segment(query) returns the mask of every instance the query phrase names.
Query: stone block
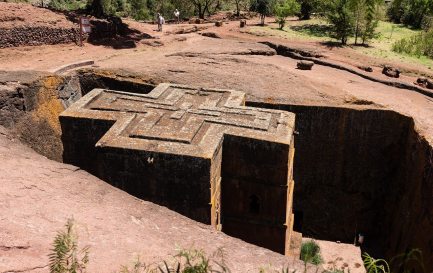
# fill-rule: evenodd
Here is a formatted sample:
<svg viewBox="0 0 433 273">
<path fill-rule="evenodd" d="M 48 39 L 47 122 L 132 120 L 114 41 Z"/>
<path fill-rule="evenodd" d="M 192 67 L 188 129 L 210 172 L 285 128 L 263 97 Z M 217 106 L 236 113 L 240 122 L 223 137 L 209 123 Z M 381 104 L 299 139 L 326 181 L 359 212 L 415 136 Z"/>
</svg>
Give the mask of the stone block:
<svg viewBox="0 0 433 273">
<path fill-rule="evenodd" d="M 314 65 L 314 62 L 310 61 L 298 61 L 297 64 L 297 68 L 301 70 L 311 70 Z"/>
<path fill-rule="evenodd" d="M 383 74 L 389 77 L 398 78 L 399 78 L 400 72 L 400 70 L 396 68 L 389 66 L 384 66 L 383 70 L 382 71 Z"/>
<path fill-rule="evenodd" d="M 295 115 L 284 111 L 245 107 L 245 93 L 231 90 L 207 89 L 170 84 L 161 84 L 148 94 L 141 94 L 101 89 L 95 89 L 84 96 L 60 115 L 64 151 L 64 162 L 76 165 L 115 186 L 139 198 L 165 206 L 195 220 L 211 225 L 230 235 L 284 254 L 290 246 L 293 218 L 292 210 L 293 190 L 293 135 Z"/>
</svg>

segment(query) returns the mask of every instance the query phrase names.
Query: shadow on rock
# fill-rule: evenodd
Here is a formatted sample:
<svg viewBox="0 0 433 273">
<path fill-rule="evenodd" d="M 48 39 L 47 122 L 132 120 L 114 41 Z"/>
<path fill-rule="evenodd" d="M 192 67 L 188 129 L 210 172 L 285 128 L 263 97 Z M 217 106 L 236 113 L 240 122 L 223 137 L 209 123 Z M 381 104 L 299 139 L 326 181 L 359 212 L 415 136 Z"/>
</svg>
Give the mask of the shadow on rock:
<svg viewBox="0 0 433 273">
<path fill-rule="evenodd" d="M 119 49 L 136 48 L 136 42 L 140 41 L 140 40 L 153 38 L 152 36 L 146 33 L 143 33 L 135 29 L 130 28 L 127 24 L 123 23 L 121 19 L 117 17 L 110 17 L 106 19 L 91 19 L 92 31 L 89 35 L 88 42 L 94 45 L 100 45 L 108 47 L 112 47 L 114 49 Z"/>
</svg>

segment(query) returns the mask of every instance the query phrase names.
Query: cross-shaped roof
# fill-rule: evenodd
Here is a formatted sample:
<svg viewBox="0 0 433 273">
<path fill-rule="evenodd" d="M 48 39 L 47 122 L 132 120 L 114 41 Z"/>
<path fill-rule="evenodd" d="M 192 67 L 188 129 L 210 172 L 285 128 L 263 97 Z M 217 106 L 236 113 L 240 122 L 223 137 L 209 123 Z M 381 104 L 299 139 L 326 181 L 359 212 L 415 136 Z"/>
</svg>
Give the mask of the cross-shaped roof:
<svg viewBox="0 0 433 273">
<path fill-rule="evenodd" d="M 162 83 L 148 94 L 140 94 L 101 89 L 95 89 L 86 95 L 61 114 L 61 118 L 77 118 L 114 121 L 114 125 L 108 131 L 97 143 L 96 147 L 107 147 L 144 150 L 172 154 L 178 154 L 211 158 L 225 134 L 290 145 L 291 138 L 293 131 L 295 114 L 283 111 L 257 108 L 243 106 L 245 99 L 245 93 L 231 90 L 195 88 L 181 85 Z"/>
</svg>

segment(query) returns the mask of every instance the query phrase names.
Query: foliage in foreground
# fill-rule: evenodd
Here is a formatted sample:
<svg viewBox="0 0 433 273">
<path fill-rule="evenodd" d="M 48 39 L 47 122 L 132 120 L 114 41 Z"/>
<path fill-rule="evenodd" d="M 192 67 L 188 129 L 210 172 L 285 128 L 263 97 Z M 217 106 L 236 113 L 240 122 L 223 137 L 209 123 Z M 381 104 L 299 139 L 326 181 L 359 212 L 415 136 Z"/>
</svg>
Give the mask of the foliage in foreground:
<svg viewBox="0 0 433 273">
<path fill-rule="evenodd" d="M 159 264 L 154 264 L 146 265 L 138 260 L 130 267 L 123 265 L 119 273 L 229 273 L 230 271 L 225 264 L 223 252 L 221 248 L 210 257 L 207 256 L 204 251 L 193 249 L 187 250 L 183 249 L 178 251 L 178 254 L 174 256 L 174 260 L 169 262 L 165 261 Z"/>
<path fill-rule="evenodd" d="M 86 272 L 86 268 L 89 261 L 89 247 L 85 247 L 79 251 L 78 246 L 78 236 L 76 232 L 74 220 L 69 218 L 65 226 L 66 231 L 59 231 L 56 236 L 53 243 L 53 248 L 49 256 L 49 261 L 50 273 L 82 273 Z"/>
<path fill-rule="evenodd" d="M 367 253 L 362 254 L 364 265 L 367 273 L 389 273 L 393 272 L 406 273 L 414 273 L 412 272 L 426 273 L 425 269 L 423 255 L 420 249 L 414 248 L 416 249 L 411 249 L 392 258 L 390 264 L 384 259 L 376 259 L 372 257 Z"/>
<path fill-rule="evenodd" d="M 372 257 L 367 253 L 363 253 L 362 257 L 363 257 L 364 264 L 367 273 L 390 273 L 390 268 L 388 263 L 383 259 L 375 259 Z"/>
<path fill-rule="evenodd" d="M 207 256 L 203 250 L 191 249 L 184 249 L 178 250 L 178 254 L 174 256 L 171 261 L 163 261 L 162 263 L 146 265 L 137 259 L 131 267 L 127 266 L 122 266 L 119 273 L 230 273 L 230 269 L 226 266 L 223 249 L 219 248 L 212 256 Z M 78 251 L 78 237 L 73 219 L 68 219 L 64 230 L 58 232 L 53 243 L 53 248 L 49 256 L 49 261 L 50 273 L 85 273 L 89 260 L 89 248 L 85 247 Z M 392 258 L 390 265 L 385 259 L 376 259 L 372 257 L 366 252 L 362 255 L 365 268 L 367 273 L 390 273 L 392 265 L 393 272 L 407 273 L 418 272 L 425 273 L 424 261 L 422 251 L 418 249 L 412 249 Z M 300 258 L 305 262 L 305 273 L 307 268 L 307 263 L 311 263 L 317 265 L 324 263 L 320 254 L 320 247 L 313 239 L 303 243 L 301 247 L 301 254 Z M 276 273 L 296 273 L 288 268 L 284 268 L 280 271 L 260 269 L 259 273 L 271 272 Z M 344 273 L 344 271 L 334 267 L 332 270 L 327 270 L 321 272 L 323 273 Z"/>
<path fill-rule="evenodd" d="M 315 265 L 319 265 L 319 264 L 323 263 L 323 260 L 320 253 L 320 247 L 314 240 L 310 240 L 301 244 L 301 250 L 300 259 L 306 263 L 311 263 Z"/>
</svg>

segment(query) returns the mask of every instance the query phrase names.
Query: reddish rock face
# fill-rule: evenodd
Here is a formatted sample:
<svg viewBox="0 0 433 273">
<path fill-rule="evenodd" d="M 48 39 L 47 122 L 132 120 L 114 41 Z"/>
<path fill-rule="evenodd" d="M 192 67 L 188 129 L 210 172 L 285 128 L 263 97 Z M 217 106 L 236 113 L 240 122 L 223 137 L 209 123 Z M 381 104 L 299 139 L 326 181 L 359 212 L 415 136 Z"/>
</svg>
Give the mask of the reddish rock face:
<svg viewBox="0 0 433 273">
<path fill-rule="evenodd" d="M 245 94 L 238 91 L 209 89 L 198 89 L 179 85 L 161 84 L 147 95 L 99 89 L 95 89 L 73 105 L 60 116 L 64 149 L 64 161 L 79 166 L 112 184 L 140 198 L 166 206 L 195 220 L 212 225 L 228 234 L 282 253 L 287 253 L 293 224 L 292 205 L 293 180 L 292 171 L 294 150 L 293 143 L 294 114 L 283 111 L 244 107 Z"/>
</svg>

